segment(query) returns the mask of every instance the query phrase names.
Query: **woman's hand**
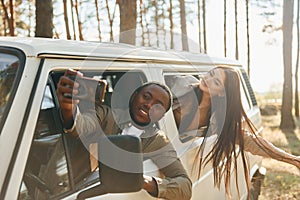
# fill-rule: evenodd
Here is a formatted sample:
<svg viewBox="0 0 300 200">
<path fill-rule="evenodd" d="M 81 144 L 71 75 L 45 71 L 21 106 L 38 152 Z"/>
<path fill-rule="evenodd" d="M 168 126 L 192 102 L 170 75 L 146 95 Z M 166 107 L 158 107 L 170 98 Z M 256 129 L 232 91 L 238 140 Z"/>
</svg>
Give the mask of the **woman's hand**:
<svg viewBox="0 0 300 200">
<path fill-rule="evenodd" d="M 152 177 L 144 175 L 143 177 L 144 177 L 143 189 L 144 189 L 153 196 L 156 197 L 158 196 L 158 190 L 156 181 Z"/>
<path fill-rule="evenodd" d="M 297 156 L 295 159 L 295 165 L 300 171 L 300 156 Z"/>
</svg>

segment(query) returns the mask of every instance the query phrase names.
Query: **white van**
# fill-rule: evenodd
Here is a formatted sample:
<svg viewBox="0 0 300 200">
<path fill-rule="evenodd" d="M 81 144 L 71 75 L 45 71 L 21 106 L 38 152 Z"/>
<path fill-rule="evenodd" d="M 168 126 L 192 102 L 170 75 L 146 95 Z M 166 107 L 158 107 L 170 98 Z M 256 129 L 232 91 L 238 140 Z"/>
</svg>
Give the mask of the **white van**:
<svg viewBox="0 0 300 200">
<path fill-rule="evenodd" d="M 139 48 L 127 45 L 121 44 L 69 41 L 52 39 L 1 37 L 0 42 L 0 137 L 0 184 L 1 188 L 0 199 L 75 199 L 80 192 L 95 185 L 99 184 L 99 169 L 92 169 L 90 155 L 80 142 L 63 132 L 56 93 L 56 85 L 61 75 L 69 68 L 78 69 L 89 77 L 105 79 L 108 83 L 104 104 L 111 105 L 113 101 L 125 101 L 129 94 L 124 91 L 117 91 L 116 87 L 120 81 L 134 80 L 140 82 L 153 81 L 166 82 L 167 77 L 175 75 L 193 75 L 197 78 L 218 64 L 236 67 L 242 76 L 242 97 L 244 108 L 258 129 L 262 128 L 259 108 L 245 71 L 238 62 L 230 60 L 213 58 L 203 54 L 195 54 L 184 52 L 164 51 L 147 48 Z M 213 170 L 208 166 L 203 170 L 199 179 L 195 171 L 191 171 L 195 155 L 203 138 L 197 135 L 179 134 L 177 129 L 171 109 L 158 124 L 164 131 L 170 139 L 176 150 L 193 183 L 192 199 L 226 199 L 225 190 L 223 184 L 220 190 L 213 185 Z M 96 199 L 126 199 L 130 200 L 153 199 L 147 192 L 141 190 L 137 192 L 125 193 L 111 193 L 94 197 Z M 260 181 L 261 157 L 249 154 L 250 166 L 250 173 L 254 186 L 253 195 L 258 194 Z M 143 160 L 144 173 L 148 175 L 160 176 L 159 169 L 149 160 Z M 243 169 L 239 169 L 238 174 L 240 194 L 241 199 L 246 199 L 247 192 L 244 180 Z M 235 185 L 235 177 L 232 177 L 232 198 L 237 200 L 238 196 Z M 83 164 L 87 167 L 78 168 Z"/>
</svg>

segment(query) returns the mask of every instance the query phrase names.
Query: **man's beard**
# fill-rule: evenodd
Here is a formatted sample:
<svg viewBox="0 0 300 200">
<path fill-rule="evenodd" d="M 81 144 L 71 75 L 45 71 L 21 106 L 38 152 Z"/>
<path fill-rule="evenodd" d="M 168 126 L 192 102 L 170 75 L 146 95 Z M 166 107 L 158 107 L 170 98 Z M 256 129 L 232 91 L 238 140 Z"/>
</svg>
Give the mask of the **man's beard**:
<svg viewBox="0 0 300 200">
<path fill-rule="evenodd" d="M 134 115 L 132 111 L 133 106 L 131 101 L 129 104 L 129 111 L 131 119 L 136 125 L 143 127 L 148 126 L 150 123 L 151 125 L 151 122 L 147 123 L 143 123 L 139 122 L 134 119 Z"/>
</svg>

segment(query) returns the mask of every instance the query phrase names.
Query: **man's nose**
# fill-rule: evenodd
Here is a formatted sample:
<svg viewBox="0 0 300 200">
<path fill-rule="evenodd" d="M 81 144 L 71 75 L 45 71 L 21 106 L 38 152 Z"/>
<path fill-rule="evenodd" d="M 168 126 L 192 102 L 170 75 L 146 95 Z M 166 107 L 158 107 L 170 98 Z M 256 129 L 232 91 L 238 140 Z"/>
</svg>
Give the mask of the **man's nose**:
<svg viewBox="0 0 300 200">
<path fill-rule="evenodd" d="M 150 109 L 153 105 L 154 104 L 150 101 L 146 101 L 148 102 L 144 102 L 146 103 L 144 104 L 147 109 L 150 110 Z"/>
</svg>

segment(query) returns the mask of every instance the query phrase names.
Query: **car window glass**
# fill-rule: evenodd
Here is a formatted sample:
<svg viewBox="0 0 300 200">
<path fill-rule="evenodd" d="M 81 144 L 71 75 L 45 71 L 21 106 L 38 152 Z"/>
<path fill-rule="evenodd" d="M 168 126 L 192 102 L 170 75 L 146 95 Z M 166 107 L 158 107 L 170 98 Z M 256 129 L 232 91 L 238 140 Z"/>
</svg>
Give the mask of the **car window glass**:
<svg viewBox="0 0 300 200">
<path fill-rule="evenodd" d="M 44 110 L 46 109 L 55 107 L 53 99 L 50 88 L 48 85 L 45 90 L 45 91 L 42 103 L 41 109 Z"/>
<path fill-rule="evenodd" d="M 48 85 L 45 90 L 45 94 L 43 100 L 41 109 L 38 118 L 33 139 L 28 158 L 24 174 L 22 183 L 20 188 L 19 199 L 50 199 L 63 193 L 69 191 L 71 187 L 69 179 L 69 173 L 63 139 L 61 130 L 55 120 L 58 118 L 58 113 L 54 106 L 53 98 L 50 91 L 50 87 Z"/>
<path fill-rule="evenodd" d="M 65 148 L 68 164 L 70 171 L 70 178 L 74 186 L 73 191 L 84 188 L 92 184 L 97 182 L 99 178 L 98 161 L 96 160 L 97 156 L 97 145 L 93 142 L 82 142 L 81 138 L 75 137 L 70 134 L 63 134 Z M 97 80 L 101 79 L 107 82 L 106 92 L 103 104 L 107 106 L 114 107 L 114 109 L 124 109 L 128 108 L 130 96 L 137 87 L 143 84 L 146 80 L 145 75 L 140 72 L 132 71 L 128 72 L 124 71 L 87 71 L 81 70 L 85 77 L 92 78 Z M 88 98 L 80 101 L 79 105 L 80 112 L 84 112 L 95 108 L 95 102 L 93 100 L 96 95 L 94 93 L 94 97 Z M 64 71 L 55 71 L 50 74 L 54 86 L 56 87 L 60 78 L 64 73 Z M 49 98 L 50 93 L 46 88 L 45 94 L 45 98 L 43 103 L 43 107 L 47 108 L 47 109 L 53 105 L 52 98 Z"/>
<path fill-rule="evenodd" d="M 2 116 L 7 106 L 11 92 L 12 92 L 13 84 L 15 80 L 20 61 L 18 57 L 7 53 L 0 53 L 0 121 L 2 120 Z"/>
<path fill-rule="evenodd" d="M 241 87 L 240 86 L 241 94 L 241 99 L 243 107 L 246 112 L 250 110 L 251 106 L 250 108 L 250 104 L 249 101 L 247 97 L 245 88 L 242 83 L 242 82 L 240 83 Z"/>
<path fill-rule="evenodd" d="M 164 77 L 167 85 L 170 89 L 173 94 L 173 104 L 172 108 L 173 114 L 177 128 L 179 133 L 179 137 L 182 142 L 188 141 L 196 137 L 201 137 L 206 130 L 206 125 L 198 128 L 188 130 L 192 123 L 196 124 L 198 122 L 194 118 L 196 115 L 197 108 L 199 104 L 200 97 L 197 90 L 190 90 L 183 85 L 188 84 L 187 80 L 181 79 L 182 77 L 186 77 L 186 74 L 175 74 L 173 75 L 165 75 Z M 195 81 L 200 78 L 200 74 L 188 74 L 193 76 Z M 179 82 L 182 80 L 182 83 Z"/>
</svg>

